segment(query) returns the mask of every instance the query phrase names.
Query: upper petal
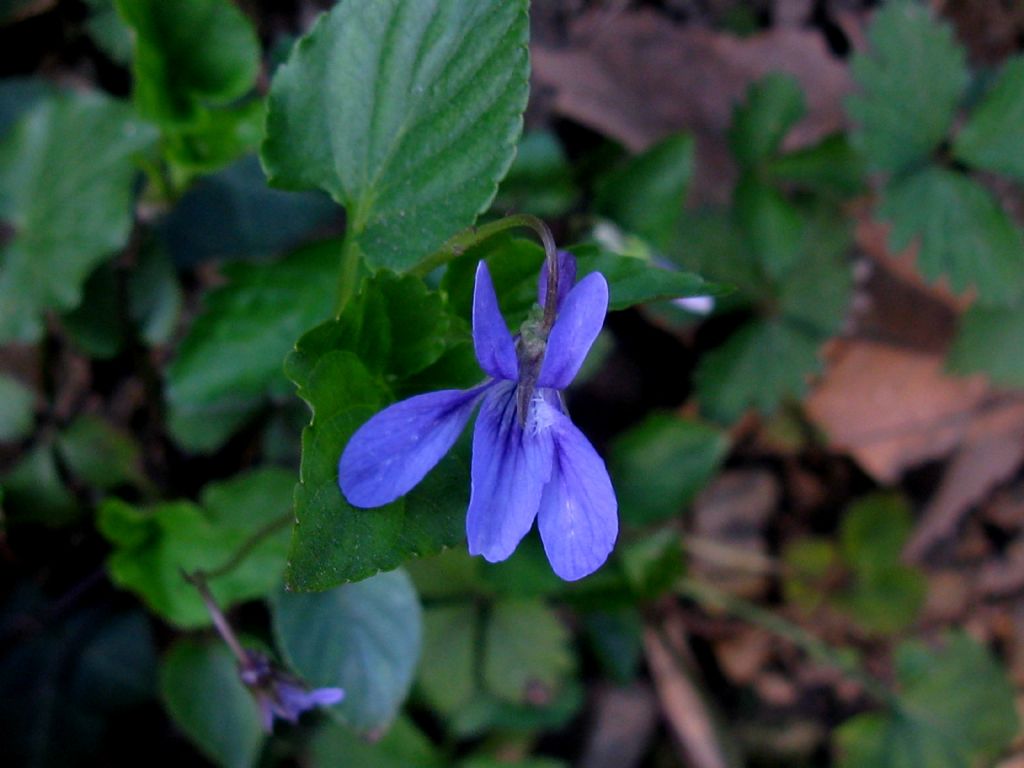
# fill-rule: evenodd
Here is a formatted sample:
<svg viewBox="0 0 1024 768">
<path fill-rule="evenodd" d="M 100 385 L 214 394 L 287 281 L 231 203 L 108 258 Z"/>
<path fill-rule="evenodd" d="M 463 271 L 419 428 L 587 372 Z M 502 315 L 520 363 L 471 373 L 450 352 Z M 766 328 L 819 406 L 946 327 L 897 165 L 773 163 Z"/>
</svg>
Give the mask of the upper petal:
<svg viewBox="0 0 1024 768">
<path fill-rule="evenodd" d="M 350 504 L 359 507 L 375 507 L 389 503 L 411 490 L 447 452 L 463 430 L 477 400 L 491 384 L 469 390 L 445 390 L 416 396 L 397 403 L 378 413 L 357 430 L 348 443 L 339 461 L 339 486 Z"/>
<path fill-rule="evenodd" d="M 473 337 L 476 356 L 482 369 L 492 377 L 515 381 L 518 377 L 518 367 L 514 341 L 501 314 L 490 274 L 485 262 L 480 261 L 477 268 L 473 304 Z"/>
<path fill-rule="evenodd" d="M 469 552 L 474 555 L 481 554 L 491 563 L 507 559 L 532 526 L 544 487 L 551 473 L 552 449 L 550 430 L 522 429 L 517 418 L 515 384 L 496 385 L 483 402 L 475 427 L 473 443 L 471 498 L 467 515 L 467 535 Z"/>
<path fill-rule="evenodd" d="M 605 278 L 597 271 L 583 278 L 568 294 L 550 333 L 545 354 L 537 384 L 542 387 L 565 389 L 576 375 L 603 324 L 608 304 L 608 287 Z"/>
<path fill-rule="evenodd" d="M 551 479 L 544 489 L 538 513 L 538 524 L 547 556 L 556 574 L 566 581 L 577 580 L 593 572 L 605 562 L 614 545 L 618 530 L 616 497 L 603 461 L 580 430 L 559 410 L 550 415 L 553 420 L 554 464 Z"/>
<path fill-rule="evenodd" d="M 566 251 L 559 250 L 557 254 L 558 264 L 558 286 L 556 310 L 560 309 L 566 297 L 575 284 L 576 276 L 576 261 L 573 255 Z M 538 280 L 538 302 L 542 308 L 546 303 L 548 285 L 548 262 L 545 258 Z"/>
</svg>

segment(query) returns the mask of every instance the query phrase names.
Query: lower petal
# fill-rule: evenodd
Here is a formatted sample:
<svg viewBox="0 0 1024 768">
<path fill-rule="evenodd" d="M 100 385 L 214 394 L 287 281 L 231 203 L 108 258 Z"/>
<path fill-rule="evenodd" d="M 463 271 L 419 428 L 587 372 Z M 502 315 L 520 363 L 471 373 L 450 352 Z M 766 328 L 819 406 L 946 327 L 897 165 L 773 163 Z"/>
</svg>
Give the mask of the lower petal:
<svg viewBox="0 0 1024 768">
<path fill-rule="evenodd" d="M 349 503 L 357 507 L 377 507 L 394 501 L 417 485 L 448 451 L 461 433 L 478 399 L 492 385 L 488 384 L 471 390 L 447 390 L 420 395 L 399 402 L 376 414 L 352 436 L 339 461 L 339 486 Z"/>
<path fill-rule="evenodd" d="M 613 548 L 618 532 L 617 501 L 604 463 L 584 435 L 564 414 L 557 411 L 553 428 L 554 464 L 551 478 L 544 490 L 538 513 L 538 523 L 545 550 L 555 573 L 565 581 L 574 581 L 590 574 L 604 563 Z"/>
<path fill-rule="evenodd" d="M 521 428 L 517 417 L 516 388 L 513 383 L 502 383 L 495 386 L 485 399 L 476 422 L 473 445 L 471 498 L 467 515 L 467 538 L 470 555 L 481 555 L 490 562 L 502 561 L 510 555 L 533 524 L 544 487 L 551 474 L 552 448 L 550 432 Z"/>
</svg>

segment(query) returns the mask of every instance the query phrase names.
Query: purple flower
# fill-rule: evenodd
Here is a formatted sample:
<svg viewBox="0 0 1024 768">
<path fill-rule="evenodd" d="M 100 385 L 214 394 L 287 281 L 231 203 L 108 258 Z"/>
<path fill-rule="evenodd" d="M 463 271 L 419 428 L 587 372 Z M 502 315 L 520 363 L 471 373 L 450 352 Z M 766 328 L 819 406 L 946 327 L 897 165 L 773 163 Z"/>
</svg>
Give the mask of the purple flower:
<svg viewBox="0 0 1024 768">
<path fill-rule="evenodd" d="M 310 690 L 297 679 L 274 667 L 264 655 L 253 651 L 246 651 L 246 660 L 240 667 L 240 677 L 255 697 L 259 708 L 264 728 L 269 732 L 273 730 L 273 722 L 276 717 L 295 723 L 303 712 L 321 706 L 330 706 L 342 700 L 345 693 L 339 688 L 322 688 Z"/>
<path fill-rule="evenodd" d="M 471 495 L 467 516 L 468 551 L 495 563 L 509 557 L 537 519 L 545 551 L 554 571 L 566 581 L 577 580 L 593 572 L 607 559 L 617 536 L 617 502 L 604 462 L 568 416 L 561 393 L 574 378 L 602 326 L 608 305 L 608 285 L 600 273 L 590 274 L 574 286 L 575 262 L 569 253 L 559 252 L 556 306 L 547 307 L 548 280 L 546 264 L 539 279 L 539 310 L 535 310 L 514 340 L 502 318 L 488 268 L 482 261 L 477 268 L 473 307 L 473 340 L 479 365 L 492 378 L 470 390 L 447 390 L 416 396 L 393 405 L 371 418 L 352 436 L 339 461 L 339 484 L 347 500 L 356 507 L 374 507 L 389 503 L 411 490 L 453 445 L 479 402 L 481 406 L 474 430 Z"/>
</svg>

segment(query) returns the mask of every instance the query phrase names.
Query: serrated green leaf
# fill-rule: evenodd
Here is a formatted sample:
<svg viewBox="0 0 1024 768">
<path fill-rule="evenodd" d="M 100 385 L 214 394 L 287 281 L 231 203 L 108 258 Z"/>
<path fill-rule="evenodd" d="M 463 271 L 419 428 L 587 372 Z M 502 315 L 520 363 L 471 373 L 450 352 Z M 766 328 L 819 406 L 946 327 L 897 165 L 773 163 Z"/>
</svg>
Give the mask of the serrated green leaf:
<svg viewBox="0 0 1024 768">
<path fill-rule="evenodd" d="M 0 373 L 0 442 L 11 442 L 19 440 L 31 432 L 34 420 L 35 394 L 16 379 Z"/>
<path fill-rule="evenodd" d="M 1024 308 L 1017 306 L 1006 308 L 986 307 L 975 303 L 961 318 L 960 325 L 947 359 L 947 366 L 950 371 L 963 375 L 985 373 L 997 386 L 1024 387 Z"/>
<path fill-rule="evenodd" d="M 469 484 L 467 463 L 456 452 L 448 455 L 413 491 L 390 505 L 373 509 L 356 509 L 346 502 L 338 486 L 337 465 L 345 444 L 358 427 L 388 403 L 388 393 L 354 354 L 348 351 L 331 351 L 318 357 L 301 378 L 299 394 L 313 409 L 312 423 L 304 431 L 300 483 L 295 492 L 296 523 L 289 557 L 288 582 L 291 587 L 300 590 L 325 589 L 346 581 L 364 579 L 379 571 L 394 568 L 410 557 L 436 553 L 462 539 Z"/>
<path fill-rule="evenodd" d="M 788 323 L 781 321 L 751 321 L 737 332 L 722 346 L 708 353 L 698 368 L 696 380 L 702 410 L 711 418 L 726 423 L 734 422 L 748 407 L 754 407 L 765 413 L 773 412 L 782 398 L 800 398 L 807 389 L 807 376 L 819 369 L 818 349 L 820 341 Z"/>
<path fill-rule="evenodd" d="M 575 662 L 569 646 L 569 634 L 565 627 L 551 610 L 538 602 L 522 600 L 504 600 L 494 605 L 487 619 L 485 630 L 485 651 L 483 669 L 483 683 L 489 691 L 506 702 L 524 704 L 540 699 L 546 701 L 559 692 L 567 675 L 574 669 Z"/>
<path fill-rule="evenodd" d="M 346 584 L 325 592 L 310 594 L 297 594 L 280 591 L 273 596 L 272 605 L 275 633 L 279 645 L 292 668 L 314 687 L 341 687 L 345 693 L 344 699 L 330 711 L 356 730 L 371 731 L 385 727 L 393 720 L 411 685 L 421 647 L 422 627 L 421 609 L 411 581 L 404 571 L 396 570 L 353 584 Z"/>
<path fill-rule="evenodd" d="M 177 641 L 165 654 L 160 669 L 161 698 L 175 722 L 211 761 L 226 768 L 253 768 L 265 738 L 256 702 L 240 680 L 236 661 L 226 646 L 217 641 L 203 642 L 188 638 Z"/>
<path fill-rule="evenodd" d="M 664 413 L 650 415 L 644 422 L 617 437 L 610 450 L 609 470 L 614 482 L 622 520 L 633 525 L 644 525 L 676 517 L 689 504 L 720 465 L 729 446 L 728 436 L 709 425 Z"/>
<path fill-rule="evenodd" d="M 349 768 L 441 768 L 444 764 L 430 740 L 406 717 L 399 717 L 382 738 L 370 740 L 361 737 L 341 724 L 330 723 L 318 729 L 310 745 L 311 768 L 336 768 L 342 765 Z"/>
<path fill-rule="evenodd" d="M 56 97 L 37 104 L 0 145 L 0 218 L 14 228 L 14 238 L 0 246 L 0 341 L 34 342 L 42 335 L 41 315 L 46 309 L 70 310 L 80 302 L 83 281 L 98 263 L 125 244 L 131 227 L 135 155 L 153 143 L 155 131 L 137 120 L 128 105 L 91 93 Z"/>
<path fill-rule="evenodd" d="M 803 93 L 798 82 L 791 75 L 771 74 L 748 87 L 744 103 L 735 109 L 729 133 L 729 144 L 740 166 L 748 168 L 777 153 L 787 132 L 804 115 L 805 109 Z"/>
<path fill-rule="evenodd" d="M 897 649 L 897 675 L 903 688 L 895 711 L 859 715 L 844 723 L 837 732 L 841 768 L 963 768 L 983 764 L 995 758 L 1009 743 L 1018 729 L 1013 690 L 999 665 L 986 649 L 963 633 L 951 633 L 945 639 L 945 647 L 936 653 L 917 643 L 905 643 Z"/>
<path fill-rule="evenodd" d="M 975 287 L 982 302 L 1005 305 L 1020 295 L 1024 284 L 1024 241 L 1019 230 L 991 195 L 976 182 L 957 172 L 936 167 L 929 167 L 890 183 L 886 188 L 880 210 L 881 216 L 893 224 L 889 244 L 895 252 L 904 249 L 917 239 L 919 243 L 917 265 L 923 275 L 932 281 L 945 277 L 955 292 Z"/>
<path fill-rule="evenodd" d="M 350 238 L 371 266 L 407 269 L 420 262 L 488 206 L 513 157 L 528 93 L 528 24 L 525 0 L 435 0 L 413 3 L 385 0 L 373 3 L 343 0 L 296 45 L 288 62 L 277 71 L 271 89 L 266 139 L 260 156 L 272 184 L 293 189 L 322 188 L 346 207 Z"/>
<path fill-rule="evenodd" d="M 853 75 L 863 92 L 848 99 L 847 109 L 857 126 L 853 134 L 854 141 L 872 168 L 898 173 L 922 164 L 947 136 L 957 107 L 968 80 L 964 52 L 947 23 L 937 21 L 925 5 L 910 1 L 890 2 L 877 12 L 868 33 L 871 45 L 869 53 L 855 55 L 851 66 Z"/>
<path fill-rule="evenodd" d="M 754 256 L 768 275 L 774 278 L 778 278 L 788 273 L 799 258 L 804 244 L 804 220 L 799 211 L 776 190 L 748 174 L 741 179 L 734 192 L 734 210 L 737 222 L 745 237 L 747 252 Z"/>
<path fill-rule="evenodd" d="M 138 444 L 130 435 L 118 429 L 99 417 L 86 414 L 79 417 L 58 436 L 57 447 L 66 466 L 73 475 L 90 486 L 102 490 L 109 490 L 122 484 L 145 485 L 146 481 L 142 471 L 141 455 Z"/>
<path fill-rule="evenodd" d="M 99 509 L 98 528 L 115 547 L 106 564 L 114 583 L 139 595 L 153 611 L 180 627 L 206 626 L 211 620 L 195 588 L 184 580 L 181 571 L 212 570 L 224 565 L 252 536 L 264 528 L 278 526 L 231 571 L 210 579 L 209 587 L 223 609 L 238 602 L 266 595 L 280 583 L 285 564 L 288 536 L 283 524 L 287 522 L 294 480 L 291 472 L 268 468 L 240 475 L 205 488 L 199 505 L 189 502 L 166 502 L 146 510 L 113 498 L 104 502 Z"/>
<path fill-rule="evenodd" d="M 999 77 L 980 103 L 972 112 L 969 120 L 957 136 L 953 145 L 953 153 L 958 159 L 976 168 L 1009 175 L 1024 181 L 1024 138 L 1019 127 L 1024 123 L 1024 57 L 1018 56 L 1007 60 Z"/>
<path fill-rule="evenodd" d="M 299 250 L 276 263 L 262 265 L 234 264 L 224 268 L 230 282 L 206 296 L 206 306 L 189 331 L 167 373 L 167 394 L 171 432 L 184 447 L 199 452 L 215 449 L 271 396 L 284 396 L 290 389 L 282 370 L 283 362 L 298 335 L 330 314 L 336 278 L 338 242 L 328 241 Z"/>
<path fill-rule="evenodd" d="M 816 144 L 787 154 L 769 159 L 764 167 L 767 178 L 776 183 L 789 184 L 817 193 L 845 198 L 859 192 L 864 186 L 864 162 L 859 153 L 854 150 L 845 134 L 837 133 L 826 137 Z"/>
<path fill-rule="evenodd" d="M 517 212 L 552 218 L 564 215 L 573 205 L 579 194 L 573 179 L 571 168 L 557 137 L 549 131 L 533 131 L 524 134 L 518 146 L 516 157 L 499 187 L 492 209 L 497 212 Z"/>
<path fill-rule="evenodd" d="M 669 250 L 679 237 L 679 228 L 685 199 L 694 170 L 694 141 L 688 134 L 676 134 L 662 141 L 599 179 L 596 186 L 594 205 L 595 211 L 611 219 L 624 229 L 645 239 L 661 252 Z"/>
<path fill-rule="evenodd" d="M 466 705 L 476 692 L 476 647 L 479 639 L 480 621 L 478 608 L 471 601 L 461 604 L 430 607 L 424 611 L 423 653 L 417 674 L 417 688 L 429 705 L 443 715 L 449 715 Z"/>
<path fill-rule="evenodd" d="M 160 0 L 117 0 L 117 10 L 132 30 L 135 43 L 134 68 L 134 99 L 142 115 L 162 124 L 178 124 L 193 121 L 206 105 L 223 105 L 238 99 L 251 89 L 258 74 L 260 47 L 255 31 L 245 15 L 229 0 L 193 0 L 185 5 L 170 4 Z"/>
</svg>

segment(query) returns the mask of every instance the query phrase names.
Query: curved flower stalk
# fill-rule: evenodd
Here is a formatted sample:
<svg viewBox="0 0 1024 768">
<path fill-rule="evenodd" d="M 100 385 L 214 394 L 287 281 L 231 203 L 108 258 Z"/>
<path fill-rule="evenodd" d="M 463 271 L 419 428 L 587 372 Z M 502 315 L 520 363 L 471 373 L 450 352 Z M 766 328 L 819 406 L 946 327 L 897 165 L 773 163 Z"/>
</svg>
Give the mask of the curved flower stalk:
<svg viewBox="0 0 1024 768">
<path fill-rule="evenodd" d="M 603 565 L 614 545 L 618 529 L 616 499 L 604 462 L 567 414 L 561 393 L 574 379 L 602 326 L 608 305 L 608 285 L 600 273 L 590 274 L 574 286 L 576 267 L 572 255 L 559 251 L 555 276 L 542 269 L 538 288 L 540 311 L 532 314 L 514 340 L 502 318 L 488 267 L 482 261 L 477 268 L 473 306 L 473 339 L 477 360 L 490 379 L 470 390 L 445 390 L 416 396 L 392 405 L 374 416 L 353 435 L 339 461 L 339 485 L 347 500 L 356 507 L 374 507 L 389 503 L 411 490 L 453 445 L 478 404 L 480 408 L 473 435 L 470 501 L 466 519 L 469 552 L 496 563 L 509 557 L 537 519 L 546 554 L 555 573 L 567 581 L 580 579 Z"/>
</svg>

